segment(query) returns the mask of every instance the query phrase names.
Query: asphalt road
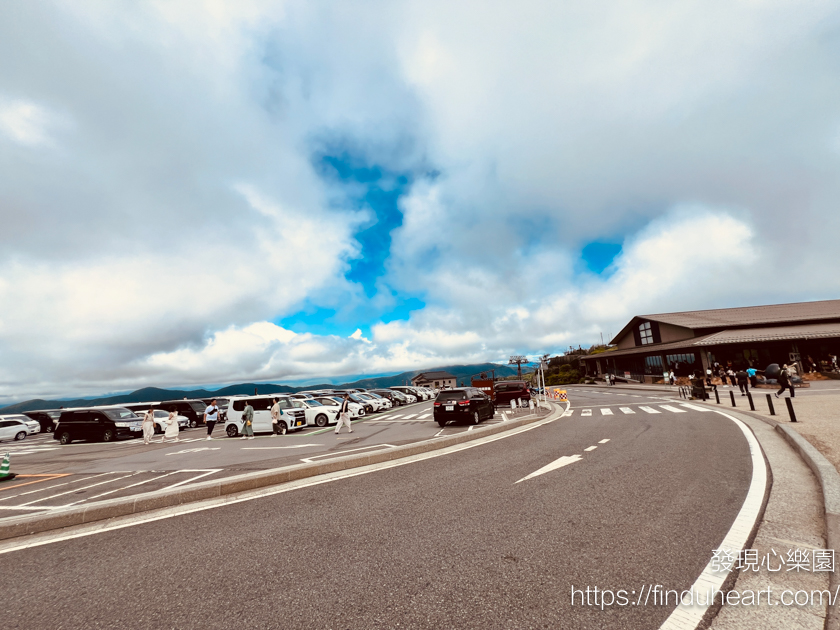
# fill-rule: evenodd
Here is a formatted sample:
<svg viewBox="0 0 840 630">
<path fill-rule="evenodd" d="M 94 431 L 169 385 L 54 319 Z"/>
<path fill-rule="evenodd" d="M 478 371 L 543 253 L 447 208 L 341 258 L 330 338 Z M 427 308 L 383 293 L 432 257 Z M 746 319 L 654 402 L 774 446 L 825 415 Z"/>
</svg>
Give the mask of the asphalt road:
<svg viewBox="0 0 840 630">
<path fill-rule="evenodd" d="M 282 436 L 258 435 L 253 441 L 226 437 L 222 426 L 214 432 L 216 439 L 207 442 L 205 427 L 182 431 L 179 442 L 160 443 L 161 436 L 156 436 L 155 444 L 145 445 L 140 438 L 110 443 L 82 442 L 60 445 L 51 434 L 31 436 L 21 442 L 0 444 L 0 453 L 12 452 L 12 471 L 19 475 L 16 479 L 0 485 L 0 519 L 152 491 L 166 489 L 257 470 L 264 470 L 358 453 L 387 449 L 409 443 L 471 430 L 468 424 L 449 424 L 442 430 L 432 419 L 432 400 L 368 416 L 353 423 L 354 431 L 350 435 L 344 427 L 340 435 L 334 435 L 334 426 L 322 429 L 311 427 Z M 493 424 L 529 413 L 525 409 L 513 414 L 508 409 L 481 424 Z"/>
<path fill-rule="evenodd" d="M 571 604 L 571 588 L 600 587 L 636 591 L 651 583 L 682 590 L 692 585 L 733 522 L 747 492 L 752 470 L 747 443 L 735 424 L 716 413 L 693 410 L 651 395 L 637 399 L 591 391 L 572 393 L 572 414 L 523 432 L 455 453 L 222 507 L 0 555 L 1 610 L 5 628 L 510 628 L 658 628 L 674 607 L 647 605 L 601 608 Z M 564 456 L 568 465 L 524 479 Z"/>
</svg>

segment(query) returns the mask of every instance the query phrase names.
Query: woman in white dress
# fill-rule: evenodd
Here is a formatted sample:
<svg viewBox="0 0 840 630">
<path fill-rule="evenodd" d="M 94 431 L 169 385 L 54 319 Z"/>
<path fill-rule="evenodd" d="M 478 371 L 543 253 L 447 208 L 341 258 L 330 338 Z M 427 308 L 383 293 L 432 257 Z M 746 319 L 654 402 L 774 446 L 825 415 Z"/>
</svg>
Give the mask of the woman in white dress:
<svg viewBox="0 0 840 630">
<path fill-rule="evenodd" d="M 143 429 L 144 444 L 151 444 L 155 430 L 154 415 L 154 410 L 150 409 L 144 414 L 142 427 Z"/>
<path fill-rule="evenodd" d="M 169 416 L 167 420 L 167 427 L 165 431 L 164 436 L 161 442 L 165 442 L 167 438 L 173 438 L 174 443 L 175 442 L 179 441 L 178 434 L 179 436 L 179 428 L 177 418 L 177 412 L 173 406 L 169 411 Z"/>
</svg>

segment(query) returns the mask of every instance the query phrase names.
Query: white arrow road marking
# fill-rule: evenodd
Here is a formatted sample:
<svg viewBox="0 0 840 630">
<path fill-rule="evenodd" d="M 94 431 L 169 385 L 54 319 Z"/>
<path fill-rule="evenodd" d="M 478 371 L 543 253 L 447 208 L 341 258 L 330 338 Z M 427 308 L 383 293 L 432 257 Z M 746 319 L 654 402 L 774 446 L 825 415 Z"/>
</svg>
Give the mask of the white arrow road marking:
<svg viewBox="0 0 840 630">
<path fill-rule="evenodd" d="M 581 413 L 582 416 L 591 416 L 592 414 L 592 409 L 583 409 Z"/>
<path fill-rule="evenodd" d="M 620 410 L 625 414 L 635 414 L 635 412 L 629 407 L 620 407 Z"/>
<path fill-rule="evenodd" d="M 682 409 L 668 405 L 660 405 L 660 409 L 661 408 L 668 411 L 676 413 L 685 413 L 687 412 L 683 409 Z"/>
<path fill-rule="evenodd" d="M 603 439 L 599 441 L 599 444 L 604 444 L 610 441 L 610 439 Z"/>
<path fill-rule="evenodd" d="M 263 447 L 243 447 L 239 450 L 268 450 L 287 449 L 306 448 L 304 447 L 322 446 L 318 444 L 296 444 L 294 445 L 283 446 Z"/>
<path fill-rule="evenodd" d="M 639 408 L 647 413 L 652 414 L 657 414 L 661 413 L 661 412 L 648 406 L 640 406 Z"/>
<path fill-rule="evenodd" d="M 571 456 L 564 456 L 528 475 L 514 483 L 519 483 L 523 481 L 546 473 L 560 468 L 576 462 L 582 460 L 582 455 L 575 454 Z"/>
<path fill-rule="evenodd" d="M 613 415 L 613 411 L 609 408 L 601 408 L 600 410 L 602 415 Z"/>
<path fill-rule="evenodd" d="M 584 451 L 587 452 L 595 450 L 598 447 L 596 446 L 591 446 L 586 448 L 585 447 Z"/>
<path fill-rule="evenodd" d="M 712 412 L 712 410 L 708 409 L 698 406 L 687 403 L 682 403 L 681 406 L 694 410 L 704 412 Z"/>
</svg>

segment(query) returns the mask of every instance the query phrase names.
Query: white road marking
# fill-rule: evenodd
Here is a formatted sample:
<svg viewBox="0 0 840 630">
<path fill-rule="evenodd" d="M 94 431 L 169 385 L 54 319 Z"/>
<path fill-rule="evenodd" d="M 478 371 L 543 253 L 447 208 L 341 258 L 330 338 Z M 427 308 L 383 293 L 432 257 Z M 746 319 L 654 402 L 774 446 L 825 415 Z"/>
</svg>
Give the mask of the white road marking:
<svg viewBox="0 0 840 630">
<path fill-rule="evenodd" d="M 504 422 L 508 421 L 508 418 L 505 412 L 503 410 L 501 413 L 503 423 Z"/>
<path fill-rule="evenodd" d="M 526 480 L 546 473 L 574 463 L 582 459 L 582 455 L 575 454 L 571 456 L 564 456 L 524 477 L 516 482 L 514 483 L 519 483 Z"/>
<path fill-rule="evenodd" d="M 681 403 L 681 406 L 694 410 L 704 412 L 712 412 L 713 410 L 702 407 L 688 403 Z"/>
<path fill-rule="evenodd" d="M 591 446 L 586 448 L 585 447 L 584 451 L 587 452 L 595 450 L 598 447 L 596 446 Z"/>
<path fill-rule="evenodd" d="M 404 415 L 402 414 L 395 414 L 391 415 L 388 415 L 387 418 L 390 419 L 395 419 L 400 418 Z"/>
<path fill-rule="evenodd" d="M 592 409 L 583 409 L 580 415 L 585 417 L 588 416 L 592 416 Z"/>
<path fill-rule="evenodd" d="M 599 441 L 599 444 L 604 444 L 610 441 L 610 439 L 603 439 Z"/>
<path fill-rule="evenodd" d="M 18 507 L 28 506 L 41 501 L 52 499 L 79 491 L 80 490 L 84 490 L 101 485 L 114 482 L 139 474 L 140 470 L 115 479 L 110 479 L 79 488 L 75 488 L 71 490 L 54 495 L 35 500 L 21 505 Z M 108 473 L 111 474 L 123 474 L 121 473 Z"/>
<path fill-rule="evenodd" d="M 675 413 L 685 413 L 687 412 L 683 409 L 679 409 L 679 408 L 668 405 L 660 405 L 660 408 Z"/>
<path fill-rule="evenodd" d="M 59 487 L 81 482 L 105 475 L 111 474 L 113 473 L 102 473 L 79 479 L 73 479 L 57 484 L 43 486 L 33 490 L 29 490 L 15 495 L 5 496 L 0 499 L 0 501 L 3 501 L 25 495 L 44 491 L 54 489 Z M 63 477 L 55 477 L 59 479 Z"/>
<path fill-rule="evenodd" d="M 613 411 L 609 408 L 601 408 L 600 410 L 602 415 L 613 415 Z"/>
<path fill-rule="evenodd" d="M 410 419 L 418 415 L 416 414 L 406 414 L 403 419 L 408 420 L 406 419 Z"/>
<path fill-rule="evenodd" d="M 166 453 L 166 456 L 184 454 L 201 452 L 204 451 L 221 450 L 221 447 L 202 447 L 200 448 L 184 449 L 179 451 L 170 453 Z"/>
<path fill-rule="evenodd" d="M 428 413 L 424 413 L 426 414 L 419 415 L 417 418 L 418 420 L 426 418 L 432 416 L 432 414 Z"/>
<path fill-rule="evenodd" d="M 125 486 L 96 495 L 82 499 L 72 503 L 63 505 L 62 507 L 70 507 L 75 505 L 111 494 L 125 490 L 167 477 L 181 471 L 174 471 L 169 473 L 163 474 L 163 475 Z"/>
<path fill-rule="evenodd" d="M 747 440 L 752 461 L 752 477 L 747 495 L 735 520 L 723 540 L 715 549 L 727 551 L 737 557 L 745 546 L 759 516 L 767 485 L 767 472 L 764 457 L 756 437 L 743 422 L 725 413 L 715 410 L 715 412 L 735 422 Z M 678 605 L 661 626 L 659 630 L 686 630 L 696 628 L 707 611 L 711 602 L 706 605 Z M 713 557 L 689 590 L 694 593 L 707 593 L 719 591 L 730 573 L 712 570 Z"/>
<path fill-rule="evenodd" d="M 322 446 L 319 444 L 296 444 L 294 445 L 281 446 L 263 447 L 243 447 L 239 450 L 269 450 L 288 449 L 307 448 L 305 447 Z"/>
<path fill-rule="evenodd" d="M 306 463 L 311 463 L 315 460 L 322 458 L 342 456 L 349 453 L 379 448 L 396 448 L 395 446 L 388 444 L 378 444 L 351 449 L 347 449 L 313 456 L 309 458 L 303 458 L 300 460 Z"/>
<path fill-rule="evenodd" d="M 561 417 L 563 417 L 572 416 L 575 410 L 573 409 L 569 409 L 569 410 L 563 413 Z"/>
<path fill-rule="evenodd" d="M 629 396 L 636 397 L 643 397 L 640 395 L 631 395 Z"/>
<path fill-rule="evenodd" d="M 433 436 L 435 437 L 439 437 L 444 430 L 444 428 L 442 428 Z"/>
<path fill-rule="evenodd" d="M 222 469 L 198 469 L 194 470 L 184 470 L 176 471 L 181 473 L 194 472 L 198 472 L 203 473 L 194 477 L 177 483 L 162 489 L 163 490 L 167 490 L 187 484 L 207 476 L 221 471 Z"/>
<path fill-rule="evenodd" d="M 470 425 L 467 430 L 468 432 L 473 430 L 474 429 L 474 425 Z"/>
<path fill-rule="evenodd" d="M 657 414 L 661 413 L 661 412 L 648 406 L 640 406 L 639 408 L 647 413 L 652 414 Z"/>
<path fill-rule="evenodd" d="M 631 410 L 633 409 L 629 407 L 620 407 L 619 409 L 625 414 L 635 414 L 635 411 Z"/>
</svg>

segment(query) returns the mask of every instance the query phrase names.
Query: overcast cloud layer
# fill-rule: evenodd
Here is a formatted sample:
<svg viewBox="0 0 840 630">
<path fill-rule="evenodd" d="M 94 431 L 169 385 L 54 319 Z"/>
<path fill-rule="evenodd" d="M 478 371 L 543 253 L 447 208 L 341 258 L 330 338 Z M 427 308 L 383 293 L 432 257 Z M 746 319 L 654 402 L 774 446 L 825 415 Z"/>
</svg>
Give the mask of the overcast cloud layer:
<svg viewBox="0 0 840 630">
<path fill-rule="evenodd" d="M 37 396 L 98 393 L 146 386 L 195 385 L 379 373 L 564 350 L 615 333 L 633 314 L 838 298 L 840 276 L 835 270 L 840 218 L 840 17 L 836 2 L 636 2 L 612 3 L 395 1 L 350 3 L 306 2 L 0 3 L 0 385 L 0 403 Z M 612 244 L 619 255 L 595 267 L 580 254 L 591 243 Z"/>
</svg>

